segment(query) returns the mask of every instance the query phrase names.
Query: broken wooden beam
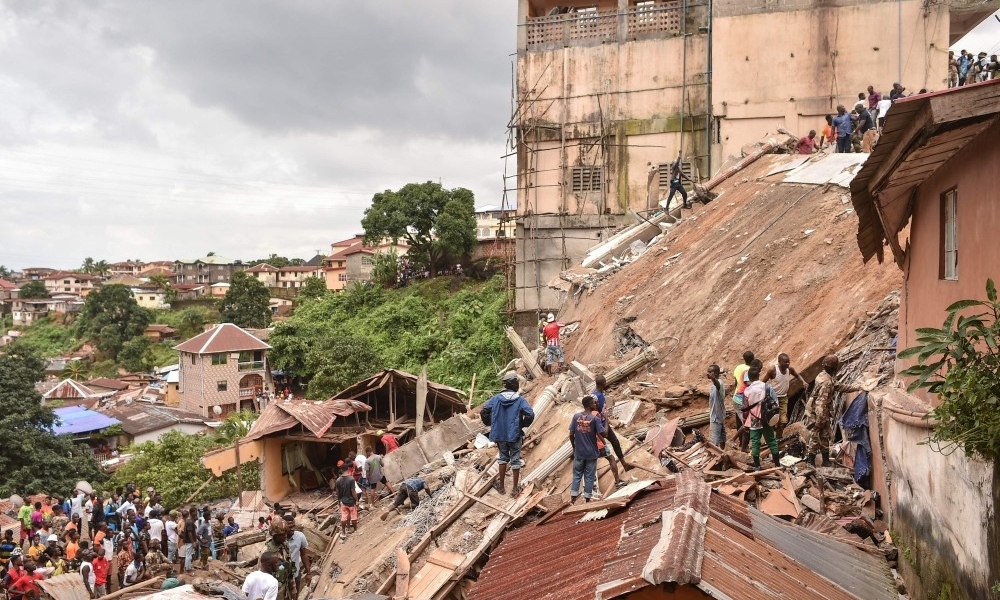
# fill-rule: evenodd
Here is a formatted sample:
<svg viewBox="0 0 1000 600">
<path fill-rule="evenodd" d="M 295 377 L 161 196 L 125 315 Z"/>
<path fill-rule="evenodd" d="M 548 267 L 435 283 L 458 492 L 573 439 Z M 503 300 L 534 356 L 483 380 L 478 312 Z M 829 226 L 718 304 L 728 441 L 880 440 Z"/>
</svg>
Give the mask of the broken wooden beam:
<svg viewBox="0 0 1000 600">
<path fill-rule="evenodd" d="M 509 326 L 505 328 L 505 334 L 510 341 L 516 353 L 522 360 L 525 367 L 532 376 L 537 379 L 543 375 L 543 371 L 539 365 L 536 355 L 529 350 L 520 337 L 513 328 Z"/>
<path fill-rule="evenodd" d="M 515 519 L 517 516 L 479 497 L 462 490 L 461 492 L 465 497 L 483 505 L 484 506 L 496 512 L 502 513 Z"/>
<path fill-rule="evenodd" d="M 226 547 L 230 546 L 243 547 L 252 544 L 266 541 L 266 531 L 254 529 L 233 534 L 226 537 Z"/>
<path fill-rule="evenodd" d="M 716 481 L 711 483 L 712 488 L 723 484 L 730 483 L 744 476 L 755 478 L 765 475 L 769 475 L 782 470 L 785 468 L 780 466 L 753 472 L 744 472 L 732 477 L 725 479 Z"/>
</svg>

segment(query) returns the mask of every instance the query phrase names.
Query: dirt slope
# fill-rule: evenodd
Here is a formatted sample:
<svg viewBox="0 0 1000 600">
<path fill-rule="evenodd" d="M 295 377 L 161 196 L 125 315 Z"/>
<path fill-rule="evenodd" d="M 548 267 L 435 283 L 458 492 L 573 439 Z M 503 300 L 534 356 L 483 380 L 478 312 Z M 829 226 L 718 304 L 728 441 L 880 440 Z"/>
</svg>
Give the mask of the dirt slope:
<svg viewBox="0 0 1000 600">
<path fill-rule="evenodd" d="M 576 300 L 571 294 L 558 318 L 563 322 L 582 321 L 580 329 L 566 340 L 566 359 L 611 366 L 619 361 L 613 328 L 620 319 L 635 318 L 628 326 L 663 355 L 644 378 L 703 387 L 705 367 L 715 361 L 730 371 L 748 348 L 769 365 L 779 352 L 788 352 L 800 370 L 817 363 L 823 355 L 838 348 L 861 317 L 901 284 L 902 275 L 894 265 L 863 264 L 854 239 L 858 223 L 845 188 L 780 183 L 785 174 L 766 177 L 771 169 L 792 159 L 788 154 L 766 156 L 716 189 L 720 197 L 671 229 L 659 242 L 590 293 L 586 292 Z"/>
</svg>

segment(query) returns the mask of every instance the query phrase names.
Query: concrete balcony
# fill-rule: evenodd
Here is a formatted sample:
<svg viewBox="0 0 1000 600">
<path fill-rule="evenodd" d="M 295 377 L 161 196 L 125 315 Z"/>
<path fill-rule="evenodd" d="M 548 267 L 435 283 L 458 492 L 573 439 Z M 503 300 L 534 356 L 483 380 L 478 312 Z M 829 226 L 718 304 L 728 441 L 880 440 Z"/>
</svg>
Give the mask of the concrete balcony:
<svg viewBox="0 0 1000 600">
<path fill-rule="evenodd" d="M 255 371 L 261 371 L 265 369 L 265 361 L 260 361 L 238 362 L 238 372 Z"/>
<path fill-rule="evenodd" d="M 574 46 L 598 45 L 613 42 L 670 37 L 680 35 L 683 29 L 684 7 L 682 0 L 667 0 L 633 7 L 622 12 L 611 10 L 581 11 L 538 17 L 528 17 L 521 27 L 525 27 L 524 38 L 526 44 L 525 49 L 530 51 L 545 50 Z M 695 0 L 687 3 L 688 13 L 706 4 Z"/>
</svg>

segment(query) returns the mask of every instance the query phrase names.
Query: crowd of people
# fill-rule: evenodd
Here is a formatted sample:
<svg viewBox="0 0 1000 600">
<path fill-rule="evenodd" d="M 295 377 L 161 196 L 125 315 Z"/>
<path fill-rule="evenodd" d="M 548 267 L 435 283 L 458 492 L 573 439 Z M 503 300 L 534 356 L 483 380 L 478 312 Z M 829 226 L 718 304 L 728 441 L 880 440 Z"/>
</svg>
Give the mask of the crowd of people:
<svg viewBox="0 0 1000 600">
<path fill-rule="evenodd" d="M 986 81 L 996 78 L 1000 65 L 996 54 L 987 56 L 987 52 L 981 51 L 976 56 L 963 49 L 959 56 L 955 56 L 954 51 L 949 51 L 948 76 L 948 87 L 953 88 L 973 83 Z"/>
</svg>

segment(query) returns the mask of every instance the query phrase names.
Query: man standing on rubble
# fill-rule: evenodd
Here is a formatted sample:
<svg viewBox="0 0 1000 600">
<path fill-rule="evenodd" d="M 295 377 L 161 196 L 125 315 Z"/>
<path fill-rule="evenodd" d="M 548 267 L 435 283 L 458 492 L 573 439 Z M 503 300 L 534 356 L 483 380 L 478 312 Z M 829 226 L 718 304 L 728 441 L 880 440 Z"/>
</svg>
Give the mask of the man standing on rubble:
<svg viewBox="0 0 1000 600">
<path fill-rule="evenodd" d="M 562 370 L 565 358 L 561 344 L 561 329 L 567 325 L 556 321 L 553 313 L 548 313 L 546 318 L 547 324 L 543 329 L 543 333 L 546 343 L 546 370 L 551 375 L 558 371 Z M 557 365 L 556 369 L 552 368 L 554 364 Z"/>
<path fill-rule="evenodd" d="M 669 210 L 669 206 L 676 191 L 679 192 L 683 202 L 683 208 L 690 210 L 691 206 L 688 201 L 687 193 L 682 184 L 682 179 L 693 182 L 683 171 L 682 166 L 682 153 L 679 149 L 677 158 L 672 164 L 670 168 L 670 189 L 669 194 L 663 206 Z"/>
<path fill-rule="evenodd" d="M 602 423 L 605 428 L 605 437 L 610 444 L 619 461 L 623 465 L 623 471 L 634 467 L 625 460 L 621 445 L 612 428 L 606 412 L 606 399 L 605 392 L 607 389 L 607 383 L 604 375 L 597 375 L 594 380 L 595 382 L 595 390 L 593 394 L 597 402 L 597 410 L 602 419 Z"/>
<path fill-rule="evenodd" d="M 760 470 L 760 441 L 763 436 L 771 452 L 771 458 L 775 467 L 779 466 L 779 449 L 773 428 L 764 420 L 763 411 L 763 404 L 768 395 L 775 393 L 772 387 L 759 380 L 760 368 L 754 364 L 747 372 L 747 377 L 750 382 L 745 391 L 745 418 L 744 425 L 750 430 L 751 452 L 755 471 Z"/>
<path fill-rule="evenodd" d="M 790 357 L 785 353 L 780 353 L 775 363 L 765 373 L 761 380 L 765 383 L 770 382 L 777 396 L 780 409 L 779 422 L 776 432 L 779 439 L 783 438 L 783 431 L 788 419 L 788 393 L 791 376 L 797 377 L 805 391 L 808 387 L 807 381 L 790 365 Z"/>
<path fill-rule="evenodd" d="M 745 419 L 743 412 L 744 406 L 744 392 L 747 385 L 746 373 L 754 359 L 754 353 L 748 350 L 743 353 L 743 364 L 737 365 L 734 369 L 733 374 L 735 382 L 735 389 L 733 399 L 734 406 L 738 420 L 742 424 Z M 738 431 L 741 451 L 746 452 L 749 442 L 749 435 L 745 428 L 741 426 Z"/>
<path fill-rule="evenodd" d="M 836 151 L 839 153 L 851 153 L 851 137 L 854 131 L 854 126 L 851 116 L 843 105 L 837 105 L 838 114 L 833 118 L 832 122 L 837 131 L 837 147 Z"/>
<path fill-rule="evenodd" d="M 587 395 L 582 400 L 583 410 L 574 415 L 569 425 L 569 437 L 573 450 L 574 457 L 571 490 L 571 503 L 575 503 L 580 495 L 580 482 L 584 480 L 584 496 L 585 502 L 590 502 L 596 483 L 596 464 L 599 456 L 598 447 L 598 439 L 603 440 L 604 428 L 600 418 L 592 413 L 596 410 L 596 400 L 592 395 Z"/>
<path fill-rule="evenodd" d="M 719 365 L 713 364 L 708 367 L 707 377 L 712 384 L 709 395 L 710 421 L 710 436 L 712 443 L 721 449 L 725 449 L 726 441 L 725 422 L 726 412 L 724 403 L 726 391 L 721 379 L 721 371 Z"/>
<path fill-rule="evenodd" d="M 805 424 L 810 433 L 806 449 L 807 455 L 806 459 L 809 465 L 815 465 L 815 459 L 818 452 L 821 456 L 823 466 L 829 466 L 829 450 L 831 439 L 831 411 L 834 392 L 850 392 L 861 391 L 862 387 L 835 383 L 834 376 L 840 368 L 839 358 L 835 355 L 828 355 L 823 360 L 822 365 L 823 369 L 815 380 L 815 389 L 805 408 Z"/>
<path fill-rule="evenodd" d="M 277 557 L 278 565 L 275 571 L 275 576 L 279 583 L 278 600 L 292 600 L 296 598 L 294 587 L 294 567 L 291 561 L 291 554 L 286 539 L 286 527 L 283 518 L 277 517 L 272 520 L 270 528 L 271 539 L 267 541 L 265 551 L 272 553 Z"/>
<path fill-rule="evenodd" d="M 523 428 L 530 426 L 534 419 L 534 412 L 525 398 L 519 394 L 519 377 L 515 371 L 508 371 L 502 378 L 503 391 L 489 399 L 481 409 L 481 418 L 484 424 L 490 427 L 489 439 L 497 444 L 499 452 L 498 456 L 499 474 L 494 487 L 501 494 L 505 493 L 504 483 L 508 465 L 512 471 L 512 484 L 511 497 L 516 497 L 520 490 L 519 483 L 521 469 L 524 465 L 521 455 L 523 439 Z"/>
</svg>

